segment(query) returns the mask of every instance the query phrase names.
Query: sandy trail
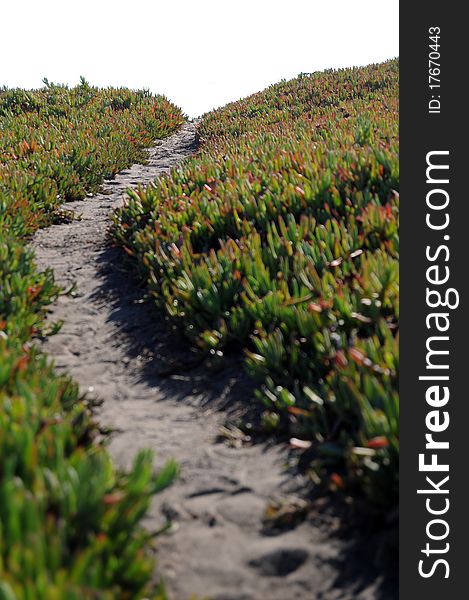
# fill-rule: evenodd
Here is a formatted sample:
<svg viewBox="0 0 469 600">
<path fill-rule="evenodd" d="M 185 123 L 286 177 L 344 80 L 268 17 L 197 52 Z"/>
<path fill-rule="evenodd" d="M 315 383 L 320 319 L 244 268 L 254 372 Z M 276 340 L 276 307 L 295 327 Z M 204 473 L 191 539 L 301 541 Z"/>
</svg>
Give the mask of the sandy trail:
<svg viewBox="0 0 469 600">
<path fill-rule="evenodd" d="M 52 310 L 52 320 L 64 319 L 61 332 L 43 343 L 44 350 L 53 356 L 59 369 L 65 369 L 77 380 L 84 391 L 91 388 L 92 393 L 104 401 L 98 416 L 102 425 L 116 430 L 110 445 L 110 452 L 119 465 L 128 466 L 137 450 L 149 447 L 155 449 L 158 465 L 170 456 L 179 461 L 182 471 L 177 483 L 156 498 L 145 525 L 154 531 L 169 517 L 175 522 L 172 532 L 158 540 L 158 570 L 163 574 L 172 600 L 187 600 L 193 595 L 214 600 L 370 599 L 378 597 L 377 584 L 363 583 L 350 563 L 347 543 L 331 536 L 322 520 L 303 522 L 295 528 L 274 535 L 263 532 L 262 518 L 267 502 L 283 493 L 290 493 L 296 483 L 283 467 L 287 456 L 284 448 L 260 444 L 235 447 L 218 440 L 219 431 L 227 417 L 227 411 L 249 395 L 249 385 L 240 374 L 238 365 L 228 366 L 222 373 L 183 368 L 194 358 L 187 348 L 183 353 L 163 321 L 142 299 L 143 293 L 122 267 L 123 253 L 106 245 L 109 212 L 122 204 L 126 188 L 146 183 L 177 164 L 195 150 L 195 127 L 188 123 L 177 133 L 151 149 L 147 166 L 135 165 L 104 184 L 104 192 L 86 200 L 65 205 L 83 216 L 69 224 L 54 225 L 37 233 L 33 242 L 39 268 L 52 267 L 59 283 L 65 287 L 76 284 L 76 294 L 60 297 Z"/>
</svg>

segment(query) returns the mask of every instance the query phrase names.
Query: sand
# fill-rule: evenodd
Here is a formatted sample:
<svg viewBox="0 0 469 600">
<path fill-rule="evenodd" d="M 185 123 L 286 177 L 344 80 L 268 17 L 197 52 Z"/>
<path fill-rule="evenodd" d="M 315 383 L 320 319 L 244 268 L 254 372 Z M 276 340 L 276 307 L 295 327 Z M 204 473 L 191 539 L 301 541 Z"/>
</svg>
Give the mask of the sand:
<svg viewBox="0 0 469 600">
<path fill-rule="evenodd" d="M 102 194 L 66 205 L 82 218 L 39 231 L 33 241 L 39 268 L 53 267 L 58 282 L 66 288 L 76 285 L 73 294 L 61 296 L 51 309 L 50 321 L 64 320 L 60 333 L 42 342 L 43 349 L 55 358 L 57 369 L 68 371 L 88 393 L 104 401 L 96 416 L 102 426 L 115 429 L 108 448 L 118 465 L 126 468 L 139 448 L 153 448 L 156 454 L 156 468 L 169 458 L 174 458 L 181 464 L 181 475 L 174 485 L 156 497 L 144 526 L 155 532 L 170 518 L 173 524 L 169 532 L 157 540 L 157 576 L 164 576 L 171 600 L 188 600 L 192 596 L 217 600 L 355 599 L 364 600 L 391 596 L 381 591 L 381 582 L 355 552 L 352 542 L 336 535 L 336 520 L 317 512 L 288 530 L 267 531 L 261 522 L 268 502 L 286 498 L 301 505 L 304 480 L 286 468 L 288 454 L 286 444 L 251 443 L 247 440 L 220 437 L 220 429 L 250 402 L 252 390 L 239 361 L 229 360 L 222 371 L 199 363 L 197 356 L 170 329 L 151 304 L 143 299 L 145 292 L 125 269 L 123 251 L 110 246 L 106 236 L 111 211 L 122 204 L 127 188 L 145 184 L 175 166 L 196 148 L 194 124 L 188 123 L 179 132 L 150 149 L 148 164 L 133 166 L 105 183 Z"/>
</svg>

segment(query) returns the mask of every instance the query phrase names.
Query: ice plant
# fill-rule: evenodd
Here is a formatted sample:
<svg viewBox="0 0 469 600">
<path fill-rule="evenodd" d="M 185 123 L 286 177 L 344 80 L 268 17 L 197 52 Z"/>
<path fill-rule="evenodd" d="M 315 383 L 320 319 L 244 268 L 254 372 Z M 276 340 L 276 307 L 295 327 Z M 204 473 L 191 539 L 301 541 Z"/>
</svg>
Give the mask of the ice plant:
<svg viewBox="0 0 469 600">
<path fill-rule="evenodd" d="M 289 429 L 293 437 L 310 443 L 316 480 L 330 481 L 331 472 L 340 475 L 344 487 L 379 512 L 392 510 L 397 501 L 398 421 L 398 238 L 399 179 L 398 148 L 398 63 L 394 60 L 379 65 L 304 75 L 204 115 L 199 125 L 200 152 L 169 176 L 129 196 L 126 206 L 114 215 L 113 239 L 131 251 L 157 303 L 196 346 L 210 353 L 244 349 L 248 371 L 259 383 L 257 397 L 270 430 Z M 367 448 L 371 439 L 375 452 L 355 453 L 354 448 Z"/>
<path fill-rule="evenodd" d="M 154 494 L 172 481 L 177 468 L 172 462 L 155 476 L 150 454 L 139 453 L 129 473 L 116 471 L 104 446 L 94 442 L 97 433 L 88 409 L 71 378 L 56 375 L 50 361 L 29 344 L 32 336 L 42 332 L 46 307 L 59 293 L 51 271 L 38 272 L 25 242 L 36 229 L 51 222 L 59 205 L 67 199 L 81 199 L 98 188 L 104 178 L 144 157 L 143 147 L 175 130 L 182 122 L 181 112 L 162 97 L 125 90 L 100 90 L 83 83 L 75 89 L 49 85 L 38 91 L 0 90 L 0 598 L 11 600 L 91 599 L 96 600 L 163 598 L 150 583 L 154 567 L 148 550 L 150 539 L 138 525 Z M 132 143 L 126 138 L 125 128 L 132 134 Z"/>
</svg>

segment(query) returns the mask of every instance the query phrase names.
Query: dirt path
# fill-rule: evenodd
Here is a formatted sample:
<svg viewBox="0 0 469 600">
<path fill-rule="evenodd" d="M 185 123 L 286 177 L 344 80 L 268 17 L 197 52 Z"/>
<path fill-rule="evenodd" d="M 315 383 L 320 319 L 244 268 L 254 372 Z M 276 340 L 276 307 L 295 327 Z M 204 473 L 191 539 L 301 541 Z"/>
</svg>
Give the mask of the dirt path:
<svg viewBox="0 0 469 600">
<path fill-rule="evenodd" d="M 166 581 L 172 600 L 188 600 L 192 594 L 214 600 L 370 599 L 379 597 L 375 585 L 363 584 L 349 566 L 347 544 L 327 533 L 324 523 L 303 522 L 295 528 L 275 535 L 268 535 L 262 531 L 262 517 L 269 499 L 291 491 L 295 483 L 284 469 L 285 449 L 260 444 L 237 447 L 218 441 L 219 432 L 230 410 L 249 396 L 249 385 L 239 373 L 239 366 L 231 365 L 221 373 L 185 368 L 194 357 L 187 348 L 182 354 L 164 323 L 142 299 L 143 292 L 122 268 L 122 252 L 107 246 L 105 237 L 110 211 L 121 204 L 127 187 L 146 183 L 172 167 L 195 150 L 195 132 L 192 124 L 186 124 L 181 131 L 151 149 L 149 162 L 146 166 L 135 165 L 105 184 L 105 193 L 66 206 L 82 216 L 81 220 L 54 226 L 39 232 L 33 242 L 39 267 L 53 267 L 59 283 L 65 287 L 76 284 L 74 296 L 62 296 L 53 308 L 52 320 L 63 319 L 65 323 L 60 333 L 44 342 L 44 349 L 55 358 L 57 367 L 71 373 L 81 386 L 104 401 L 98 417 L 101 423 L 116 430 L 109 449 L 119 465 L 127 466 L 138 449 L 152 447 L 157 454 L 157 465 L 172 456 L 181 463 L 182 473 L 178 481 L 157 498 L 145 525 L 155 531 L 169 516 L 174 522 L 172 533 L 158 540 L 158 566 Z"/>
</svg>

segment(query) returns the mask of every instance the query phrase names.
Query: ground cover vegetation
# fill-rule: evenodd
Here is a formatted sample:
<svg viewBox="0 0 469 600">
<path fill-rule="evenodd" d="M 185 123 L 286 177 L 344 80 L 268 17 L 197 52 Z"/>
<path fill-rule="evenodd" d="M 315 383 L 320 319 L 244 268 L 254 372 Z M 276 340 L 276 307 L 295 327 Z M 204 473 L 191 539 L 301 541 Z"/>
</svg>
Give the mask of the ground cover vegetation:
<svg viewBox="0 0 469 600">
<path fill-rule="evenodd" d="M 44 323 L 47 307 L 60 293 L 51 271 L 37 272 L 27 241 L 33 232 L 65 216 L 60 207 L 64 201 L 80 199 L 98 190 L 103 179 L 146 157 L 142 149 L 179 128 L 184 119 L 180 111 L 161 96 L 121 89 L 96 89 L 83 80 L 73 89 L 47 83 L 39 90 L 0 89 L 0 598 L 8 600 L 68 600 L 161 597 L 160 592 L 148 586 L 154 569 L 148 548 L 152 536 L 138 527 L 154 493 L 170 482 L 177 468 L 171 463 L 155 476 L 150 453 L 139 453 L 130 472 L 122 473 L 114 467 L 103 443 L 99 443 L 88 405 L 69 376 L 56 374 L 50 360 L 30 343 L 34 336 L 51 334 L 55 327 Z"/>
<path fill-rule="evenodd" d="M 259 382 L 257 393 L 264 429 L 292 436 L 292 445 L 307 452 L 310 475 L 316 483 L 341 491 L 376 515 L 395 516 L 398 496 L 398 390 L 399 260 L 398 61 L 393 60 L 366 67 L 306 74 L 204 115 L 197 126 L 201 144 L 198 154 L 145 189 L 131 192 L 126 204 L 113 218 L 113 237 L 134 260 L 158 306 L 200 350 L 219 356 L 229 351 L 244 351 L 247 371 Z"/>
</svg>

